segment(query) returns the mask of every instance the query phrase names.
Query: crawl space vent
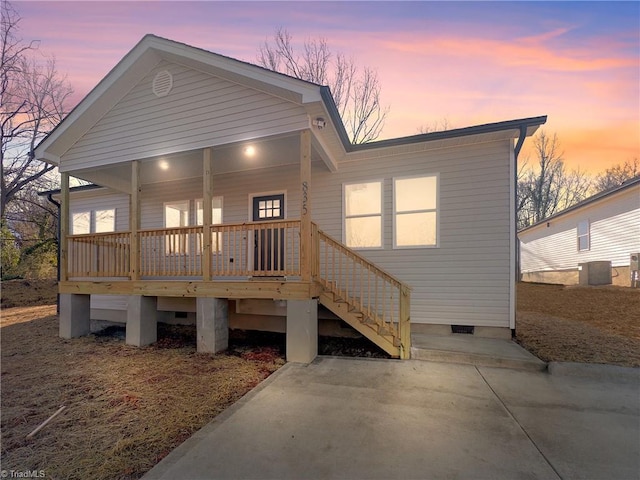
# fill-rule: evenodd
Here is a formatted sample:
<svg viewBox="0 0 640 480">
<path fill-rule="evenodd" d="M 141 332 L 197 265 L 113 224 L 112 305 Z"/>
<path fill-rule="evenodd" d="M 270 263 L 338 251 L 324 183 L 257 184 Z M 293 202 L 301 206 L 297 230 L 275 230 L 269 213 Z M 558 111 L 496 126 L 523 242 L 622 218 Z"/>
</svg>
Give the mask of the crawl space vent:
<svg viewBox="0 0 640 480">
<path fill-rule="evenodd" d="M 163 97 L 169 94 L 172 88 L 173 84 L 173 79 L 171 73 L 165 70 L 164 70 L 157 73 L 153 81 L 152 88 L 153 93 L 158 97 Z"/>
<path fill-rule="evenodd" d="M 474 326 L 460 325 L 451 325 L 451 332 L 454 334 L 473 334 L 474 332 Z"/>
</svg>

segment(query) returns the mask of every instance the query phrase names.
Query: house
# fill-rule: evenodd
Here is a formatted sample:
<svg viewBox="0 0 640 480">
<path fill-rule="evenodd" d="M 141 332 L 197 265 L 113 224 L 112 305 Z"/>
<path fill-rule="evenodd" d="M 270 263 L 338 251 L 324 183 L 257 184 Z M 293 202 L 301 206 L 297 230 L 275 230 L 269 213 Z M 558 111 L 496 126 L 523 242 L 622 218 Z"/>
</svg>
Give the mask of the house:
<svg viewBox="0 0 640 480">
<path fill-rule="evenodd" d="M 640 252 L 640 177 L 636 177 L 619 186 L 597 194 L 519 232 L 521 279 L 527 281 L 568 284 L 590 283 L 588 271 L 604 267 L 605 280 L 594 283 L 612 283 L 616 285 L 627 286 L 631 285 L 631 256 Z M 633 268 L 637 269 L 637 260 Z"/>
<path fill-rule="evenodd" d="M 69 338 L 89 333 L 91 317 L 126 321 L 126 342 L 138 346 L 156 341 L 156 322 L 171 317 L 196 322 L 199 351 L 212 352 L 226 348 L 229 327 L 286 330 L 288 360 L 309 363 L 317 354 L 318 317 L 339 319 L 397 358 L 409 358 L 411 332 L 449 332 L 461 325 L 479 335 L 509 335 L 514 327 L 515 258 L 514 163 L 522 144 L 547 118 L 528 118 L 357 145 L 350 144 L 329 89 L 180 43 L 147 34 L 36 149 L 36 158 L 58 165 L 61 174 L 60 335 Z M 73 176 L 100 186 L 69 190 L 69 178 Z"/>
</svg>

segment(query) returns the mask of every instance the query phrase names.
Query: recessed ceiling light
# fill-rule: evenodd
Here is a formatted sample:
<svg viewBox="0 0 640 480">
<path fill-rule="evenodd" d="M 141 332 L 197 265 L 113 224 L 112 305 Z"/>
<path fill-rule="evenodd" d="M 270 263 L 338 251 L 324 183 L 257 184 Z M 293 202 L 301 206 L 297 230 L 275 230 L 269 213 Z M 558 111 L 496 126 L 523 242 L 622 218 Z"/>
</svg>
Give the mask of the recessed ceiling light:
<svg viewBox="0 0 640 480">
<path fill-rule="evenodd" d="M 244 154 L 249 157 L 253 157 L 255 155 L 256 151 L 254 146 L 250 145 L 244 148 Z"/>
<path fill-rule="evenodd" d="M 169 164 L 166 160 L 163 160 L 159 161 L 159 168 L 163 170 L 168 170 L 169 168 Z"/>
</svg>

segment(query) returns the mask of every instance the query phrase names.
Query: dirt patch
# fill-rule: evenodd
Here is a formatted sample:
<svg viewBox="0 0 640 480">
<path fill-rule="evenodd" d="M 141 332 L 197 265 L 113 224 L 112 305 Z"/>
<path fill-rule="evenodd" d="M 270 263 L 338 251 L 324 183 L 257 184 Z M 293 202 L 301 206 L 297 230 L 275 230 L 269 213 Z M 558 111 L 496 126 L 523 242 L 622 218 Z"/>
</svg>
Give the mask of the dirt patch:
<svg viewBox="0 0 640 480">
<path fill-rule="evenodd" d="M 544 361 L 568 361 L 588 363 L 601 363 L 636 367 L 640 365 L 640 290 L 623 287 L 590 287 L 519 283 L 517 287 L 518 301 L 516 330 L 518 342 Z"/>
<path fill-rule="evenodd" d="M 19 279 L 17 280 L 3 281 L 0 286 L 1 298 L 1 309 L 7 308 L 37 305 L 50 305 L 56 303 L 57 295 L 57 279 Z"/>
<path fill-rule="evenodd" d="M 2 348 L 2 395 L 1 400 L 2 470 L 42 470 L 47 478 L 131 479 L 140 477 L 174 448 L 285 363 L 283 353 L 278 346 L 250 345 L 247 339 L 231 340 L 229 351 L 219 355 L 197 354 L 195 350 L 195 332 L 188 327 L 160 327 L 158 345 L 141 348 L 126 346 L 116 331 L 70 340 L 59 339 L 55 305 L 3 309 L 1 322 Z M 26 436 L 63 404 L 67 408 L 32 439 L 27 441 Z"/>
</svg>

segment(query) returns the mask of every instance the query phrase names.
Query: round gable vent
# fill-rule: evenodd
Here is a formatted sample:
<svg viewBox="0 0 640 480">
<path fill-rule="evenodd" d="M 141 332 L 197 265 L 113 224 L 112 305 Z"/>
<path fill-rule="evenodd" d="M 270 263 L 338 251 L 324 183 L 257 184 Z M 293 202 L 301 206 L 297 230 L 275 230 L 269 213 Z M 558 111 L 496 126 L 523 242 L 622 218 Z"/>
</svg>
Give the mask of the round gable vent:
<svg viewBox="0 0 640 480">
<path fill-rule="evenodd" d="M 164 70 L 157 73 L 153 81 L 152 88 L 153 93 L 158 97 L 163 97 L 169 94 L 172 88 L 173 84 L 173 78 L 170 72 Z"/>
</svg>

